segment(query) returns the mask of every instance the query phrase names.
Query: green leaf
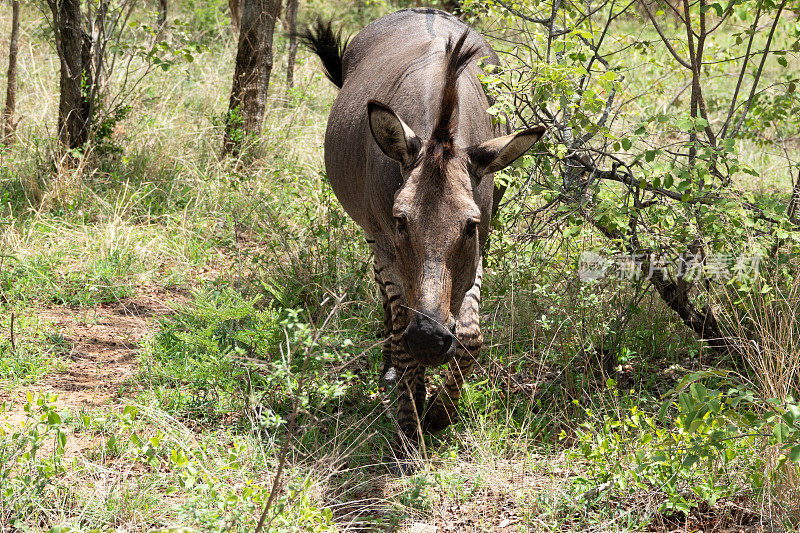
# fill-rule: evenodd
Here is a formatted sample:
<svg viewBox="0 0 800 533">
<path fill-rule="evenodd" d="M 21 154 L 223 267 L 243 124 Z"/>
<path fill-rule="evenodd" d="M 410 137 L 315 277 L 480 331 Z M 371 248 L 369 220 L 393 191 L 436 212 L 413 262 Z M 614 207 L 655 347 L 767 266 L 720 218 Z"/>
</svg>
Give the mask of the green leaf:
<svg viewBox="0 0 800 533">
<path fill-rule="evenodd" d="M 571 226 L 568 226 L 564 229 L 563 234 L 564 238 L 569 238 L 571 237 L 580 235 L 582 229 L 581 226 L 575 226 L 569 225 Z"/>
<path fill-rule="evenodd" d="M 53 410 L 49 410 L 47 415 L 48 423 L 48 425 L 53 426 L 57 426 L 61 424 L 61 418 L 57 412 Z"/>
<path fill-rule="evenodd" d="M 780 55 L 777 59 L 777 61 L 781 66 L 786 67 L 788 66 L 788 63 L 785 57 L 781 56 Z"/>
<path fill-rule="evenodd" d="M 671 400 L 668 400 L 663 402 L 659 410 L 658 417 L 659 422 L 663 423 L 665 421 L 666 417 L 667 410 L 668 410 L 671 404 Z"/>
<path fill-rule="evenodd" d="M 755 170 L 750 167 L 746 166 L 741 167 L 741 171 L 745 173 L 755 177 L 759 177 L 759 173 Z"/>
<path fill-rule="evenodd" d="M 796 462 L 800 461 L 800 445 L 795 445 L 797 446 L 792 447 L 789 454 L 789 458 L 792 462 Z"/>
<path fill-rule="evenodd" d="M 682 117 L 675 122 L 675 126 L 681 131 L 687 132 L 694 128 L 694 123 L 690 117 Z"/>
<path fill-rule="evenodd" d="M 645 161 L 648 162 L 652 162 L 655 158 L 657 151 L 658 150 L 646 150 L 645 155 Z"/>
<path fill-rule="evenodd" d="M 621 138 L 621 143 L 624 150 L 628 150 L 630 149 L 632 145 L 632 141 L 628 138 L 623 138 L 622 140 Z"/>
<path fill-rule="evenodd" d="M 694 422 L 697 415 L 697 411 L 693 409 L 689 409 L 684 420 L 684 427 L 692 433 L 691 427 L 693 422 Z"/>
<path fill-rule="evenodd" d="M 789 435 L 789 427 L 784 423 L 782 422 L 778 424 L 773 428 L 773 435 L 779 443 L 783 443 L 787 439 Z"/>
<path fill-rule="evenodd" d="M 708 397 L 707 390 L 703 384 L 699 383 L 695 383 L 690 386 L 690 391 L 694 399 L 698 401 L 705 401 Z"/>
<path fill-rule="evenodd" d="M 682 466 L 687 469 L 689 469 L 696 464 L 699 459 L 698 455 L 690 454 L 683 459 Z"/>
</svg>

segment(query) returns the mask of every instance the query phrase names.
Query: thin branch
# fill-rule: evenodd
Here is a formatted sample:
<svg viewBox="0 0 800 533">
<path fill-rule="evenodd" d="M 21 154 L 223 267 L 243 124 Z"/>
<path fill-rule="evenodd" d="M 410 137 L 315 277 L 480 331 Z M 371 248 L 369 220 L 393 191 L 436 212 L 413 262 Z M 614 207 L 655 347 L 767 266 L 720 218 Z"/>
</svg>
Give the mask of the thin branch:
<svg viewBox="0 0 800 533">
<path fill-rule="evenodd" d="M 692 65 L 679 55 L 672 46 L 655 19 L 645 1 L 640 3 L 644 8 L 647 15 L 656 31 L 659 35 L 670 53 L 677 62 L 686 68 L 692 70 Z"/>
<path fill-rule="evenodd" d="M 756 28 L 760 19 L 763 3 L 759 1 L 755 18 L 751 27 L 750 35 L 743 62 L 731 102 L 730 108 L 727 116 L 720 133 L 720 138 L 725 138 L 732 117 L 735 111 L 738 97 L 750 58 L 750 54 L 756 33 Z"/>
<path fill-rule="evenodd" d="M 536 18 L 528 16 L 521 12 L 502 0 L 497 0 L 497 3 L 509 12 L 527 22 L 539 24 L 547 25 L 551 24 L 556 14 L 557 10 L 553 10 L 550 16 L 546 18 Z"/>
<path fill-rule="evenodd" d="M 783 0 L 781 4 L 779 5 L 769 33 L 762 57 L 755 77 L 752 84 L 750 94 L 746 102 L 745 107 L 731 134 L 731 137 L 736 137 L 748 113 L 754 97 L 769 52 L 774 33 L 781 16 L 782 12 L 788 0 Z"/>
</svg>

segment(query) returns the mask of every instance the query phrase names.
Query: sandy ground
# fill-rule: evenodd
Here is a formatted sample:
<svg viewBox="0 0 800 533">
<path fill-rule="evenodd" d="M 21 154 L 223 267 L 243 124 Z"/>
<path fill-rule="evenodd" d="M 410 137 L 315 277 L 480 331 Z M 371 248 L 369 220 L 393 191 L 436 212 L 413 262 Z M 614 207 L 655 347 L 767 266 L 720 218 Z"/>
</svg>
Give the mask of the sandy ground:
<svg viewBox="0 0 800 533">
<path fill-rule="evenodd" d="M 73 347 L 64 359 L 65 370 L 50 374 L 33 384 L 0 391 L 0 401 L 11 402 L 11 408 L 0 416 L 0 423 L 17 424 L 26 417 L 23 408 L 27 393 L 49 393 L 57 395 L 56 405 L 61 409 L 76 411 L 94 409 L 112 404 L 126 391 L 136 387 L 133 378 L 137 371 L 137 354 L 146 338 L 154 332 L 159 318 L 172 314 L 172 303 L 185 301 L 184 294 L 144 289 L 139 291 L 135 297 L 111 304 L 106 304 L 90 309 L 79 309 L 57 306 L 42 309 L 39 316 Z"/>
</svg>

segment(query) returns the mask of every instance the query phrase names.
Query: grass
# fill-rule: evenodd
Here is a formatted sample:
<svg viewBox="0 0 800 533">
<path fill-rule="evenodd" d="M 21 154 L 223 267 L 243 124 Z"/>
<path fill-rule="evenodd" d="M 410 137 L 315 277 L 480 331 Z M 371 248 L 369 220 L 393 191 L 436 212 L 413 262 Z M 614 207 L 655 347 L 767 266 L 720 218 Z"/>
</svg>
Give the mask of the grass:
<svg viewBox="0 0 800 533">
<path fill-rule="evenodd" d="M 476 374 L 466 387 L 459 421 L 441 435 L 426 437 L 415 474 L 399 478 L 390 474 L 394 428 L 390 393 L 378 384 L 380 305 L 371 281 L 371 261 L 360 230 L 346 217 L 328 187 L 321 162 L 326 112 L 335 94 L 311 57 L 301 52 L 295 89 L 284 87 L 284 40 L 280 38 L 264 133 L 240 162 L 220 160 L 221 126 L 232 70 L 233 43 L 218 5 L 183 5 L 198 36 L 223 35 L 191 63 L 153 73 L 110 139 L 122 152 L 90 155 L 82 169 L 70 170 L 52 164 L 57 71 L 38 12 L 24 15 L 19 108 L 22 116 L 19 144 L 4 151 L 0 182 L 0 392 L 6 422 L 0 422 L 0 530 L 47 530 L 58 525 L 78 531 L 113 528 L 140 531 L 181 525 L 204 531 L 251 531 L 269 496 L 296 397 L 301 403 L 279 492 L 269 518 L 277 531 L 409 528 L 415 521 L 475 531 L 503 527 L 521 531 L 630 531 L 711 525 L 733 506 L 743 509 L 731 521 L 757 517 L 776 529 L 795 526 L 792 498 L 776 498 L 796 488 L 797 471 L 777 464 L 775 447 L 765 456 L 764 439 L 732 439 L 718 452 L 710 443 L 727 413 L 712 414 L 693 433 L 686 430 L 688 411 L 671 404 L 666 421 L 658 418 L 659 407 L 690 370 L 707 369 L 716 363 L 660 302 L 631 285 L 615 281 L 589 286 L 575 282 L 574 252 L 583 242 L 555 237 L 534 243 L 518 238 L 514 219 L 494 234 L 484 287 L 483 326 L 486 340 Z M 150 335 L 137 348 L 137 374 L 101 405 L 81 404 L 72 390 L 52 388 L 73 366 L 69 354 L 79 341 L 70 331 L 41 317 L 46 310 L 136 309 L 144 294 L 170 312 L 141 314 Z M 787 182 L 775 174 L 782 156 L 746 143 L 745 158 L 767 181 L 751 184 L 757 192 L 787 191 Z M 620 346 L 617 372 L 607 372 L 599 345 L 610 336 Z M 659 65 L 650 65 L 640 81 L 665 77 Z M 369 19 L 389 5 L 374 6 L 357 16 Z M 704 380 L 709 389 L 723 389 L 718 375 Z M 12 311 L 15 317 L 15 346 L 7 335 Z M 685 462 L 688 448 L 700 450 L 696 463 Z M 629 309 L 626 323 L 620 324 L 619 309 Z"/>
<path fill-rule="evenodd" d="M 0 322 L 0 327 L 10 334 L 12 317 L 14 322 L 15 337 L 13 344 L 10 336 L 0 340 L 0 381 L 13 383 L 32 384 L 45 375 L 65 368 L 61 360 L 69 351 L 71 346 L 61 333 L 50 324 L 33 314 L 7 314 Z"/>
</svg>

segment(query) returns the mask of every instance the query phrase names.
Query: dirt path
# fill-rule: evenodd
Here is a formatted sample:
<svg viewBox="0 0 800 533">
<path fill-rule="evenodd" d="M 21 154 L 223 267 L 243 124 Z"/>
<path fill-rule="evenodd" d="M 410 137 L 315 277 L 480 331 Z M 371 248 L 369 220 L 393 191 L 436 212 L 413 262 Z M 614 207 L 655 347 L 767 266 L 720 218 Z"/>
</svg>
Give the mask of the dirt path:
<svg viewBox="0 0 800 533">
<path fill-rule="evenodd" d="M 49 307 L 42 310 L 39 316 L 46 322 L 72 346 L 71 352 L 63 358 L 66 369 L 44 377 L 36 383 L 11 390 L 0 390 L 0 401 L 12 401 L 12 409 L 0 417 L 0 421 L 12 422 L 24 416 L 22 410 L 27 392 L 53 393 L 58 395 L 58 409 L 83 410 L 96 408 L 110 403 L 135 386 L 131 379 L 137 372 L 137 355 L 144 340 L 155 331 L 158 319 L 174 312 L 170 304 L 185 301 L 183 293 L 140 290 L 135 297 L 111 304 L 104 304 L 94 308 Z"/>
</svg>

